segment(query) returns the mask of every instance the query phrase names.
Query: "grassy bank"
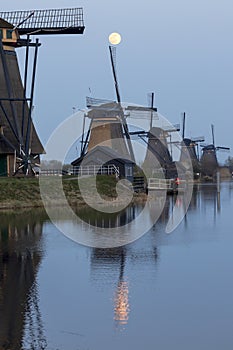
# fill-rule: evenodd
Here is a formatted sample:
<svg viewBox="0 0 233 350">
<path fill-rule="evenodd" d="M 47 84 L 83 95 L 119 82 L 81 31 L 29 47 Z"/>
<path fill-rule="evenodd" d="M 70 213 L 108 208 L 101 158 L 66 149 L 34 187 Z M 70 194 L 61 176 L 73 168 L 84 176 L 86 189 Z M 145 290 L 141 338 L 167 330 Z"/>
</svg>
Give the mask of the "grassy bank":
<svg viewBox="0 0 233 350">
<path fill-rule="evenodd" d="M 43 203 L 41 198 L 39 180 L 38 178 L 0 178 L 0 209 L 11 209 L 30 208 L 43 207 Z M 62 180 L 64 193 L 70 205 L 79 206 L 84 206 L 86 204 L 82 197 L 79 184 L 77 179 L 64 177 Z M 116 186 L 117 182 L 114 176 L 98 176 L 97 179 L 96 185 L 99 195 L 106 200 L 112 200 L 117 198 Z M 96 202 L 95 185 L 92 178 L 84 178 L 79 181 L 81 181 L 82 188 L 85 188 L 85 192 L 90 201 Z M 51 178 L 51 186 L 48 187 L 47 195 L 50 204 L 54 206 L 62 205 L 63 203 L 59 202 L 56 197 L 56 191 L 58 192 L 56 188 L 57 184 L 60 179 Z M 138 195 L 134 195 L 135 199 L 139 197 Z M 128 190 L 123 188 L 123 192 Z M 57 197 L 59 197 L 59 193 L 57 193 Z"/>
<path fill-rule="evenodd" d="M 36 178 L 27 178 L 29 179 L 21 178 L 0 178 L 0 208 L 5 209 L 31 207 L 41 207 L 42 205 L 41 196 L 40 198 L 39 180 Z"/>
</svg>

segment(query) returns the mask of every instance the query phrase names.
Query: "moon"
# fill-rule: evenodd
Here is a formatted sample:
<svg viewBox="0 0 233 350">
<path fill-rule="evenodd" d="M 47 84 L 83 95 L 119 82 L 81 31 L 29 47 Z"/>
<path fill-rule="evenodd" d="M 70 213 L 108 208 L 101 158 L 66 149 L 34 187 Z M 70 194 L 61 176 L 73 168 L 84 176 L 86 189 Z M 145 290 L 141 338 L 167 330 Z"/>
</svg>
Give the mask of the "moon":
<svg viewBox="0 0 233 350">
<path fill-rule="evenodd" d="M 114 45 L 118 45 L 121 41 L 121 35 L 119 33 L 115 32 L 111 33 L 109 36 L 109 40 L 110 44 Z"/>
</svg>

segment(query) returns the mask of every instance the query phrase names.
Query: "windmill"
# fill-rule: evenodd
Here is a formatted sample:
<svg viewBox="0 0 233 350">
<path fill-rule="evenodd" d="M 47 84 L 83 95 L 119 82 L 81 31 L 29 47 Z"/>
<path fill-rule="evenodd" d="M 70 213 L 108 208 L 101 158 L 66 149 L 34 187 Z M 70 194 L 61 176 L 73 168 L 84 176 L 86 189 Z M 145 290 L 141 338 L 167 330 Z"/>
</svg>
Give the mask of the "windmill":
<svg viewBox="0 0 233 350">
<path fill-rule="evenodd" d="M 40 155 L 44 153 L 44 149 L 36 132 L 32 119 L 35 81 L 38 55 L 38 51 L 40 44 L 38 38 L 32 43 L 31 36 L 38 35 L 82 34 L 84 30 L 83 13 L 82 8 L 72 8 L 70 9 L 59 9 L 24 11 L 0 12 L 0 175 L 35 174 L 35 168 L 40 164 Z M 21 79 L 19 67 L 15 49 L 25 47 L 24 77 Z M 33 67 L 29 68 L 30 54 L 33 48 L 34 52 Z M 31 70 L 31 76 L 28 75 Z"/>
<path fill-rule="evenodd" d="M 200 166 L 199 155 L 199 143 L 204 141 L 205 140 L 203 136 L 188 138 L 185 137 L 186 116 L 186 115 L 185 111 L 183 114 L 182 133 L 182 140 L 181 147 L 180 162 L 183 164 L 189 164 L 189 160 L 191 159 L 194 177 L 195 177 L 199 176 L 201 168 Z"/>
<path fill-rule="evenodd" d="M 154 107 L 154 91 L 148 95 L 150 114 L 150 127 L 149 131 L 138 131 L 129 133 L 132 135 L 137 135 L 147 146 L 146 156 L 144 160 L 143 167 L 146 171 L 153 174 L 162 172 L 166 178 L 176 177 L 177 175 L 176 166 L 172 159 L 172 156 L 169 150 L 168 143 L 169 143 L 168 139 L 173 131 L 177 131 L 180 129 L 179 125 L 159 127 L 153 127 L 153 119 L 155 119 L 154 110 L 157 112 L 157 108 Z M 156 119 L 158 119 L 157 114 Z"/>
<path fill-rule="evenodd" d="M 144 139 L 147 144 L 147 151 L 144 162 L 144 167 L 147 169 L 149 166 L 152 170 L 152 172 L 157 172 L 161 170 L 166 178 L 176 177 L 178 174 L 173 175 L 175 168 L 175 164 L 172 159 L 172 157 L 169 151 L 167 138 L 169 130 L 167 131 L 162 128 L 158 127 L 152 127 Z M 155 156 L 159 163 L 155 164 L 153 160 Z"/>
<path fill-rule="evenodd" d="M 107 147 L 118 153 L 118 158 L 130 159 L 135 164 L 135 158 L 131 140 L 131 133 L 129 130 L 127 122 L 127 118 L 131 117 L 136 114 L 146 114 L 152 119 L 151 113 L 152 111 L 151 107 L 131 106 L 123 104 L 121 100 L 116 70 L 116 46 L 109 46 L 110 59 L 116 96 L 116 101 L 111 100 L 99 99 L 91 97 L 87 97 L 87 106 L 90 110 L 84 115 L 83 122 L 83 130 L 81 142 L 81 150 L 80 157 L 71 164 L 77 166 L 87 154 L 99 145 Z M 85 128 L 88 118 L 90 121 L 87 133 L 85 133 Z M 153 111 L 157 111 L 157 109 L 153 107 Z"/>
<path fill-rule="evenodd" d="M 86 97 L 86 104 L 89 109 L 88 113 L 84 115 L 83 122 L 83 130 L 81 144 L 81 151 L 80 158 L 84 157 L 87 153 L 99 145 L 106 146 L 120 154 L 118 156 L 129 158 L 134 162 L 134 155 L 124 111 L 121 105 L 121 100 L 116 71 L 116 47 L 109 46 L 110 57 L 112 70 L 117 101 L 102 99 L 98 99 L 90 97 Z M 85 126 L 87 117 L 90 121 L 86 135 L 84 135 Z"/>
<path fill-rule="evenodd" d="M 216 152 L 220 150 L 225 151 L 229 151 L 230 149 L 229 147 L 217 146 L 215 146 L 215 141 L 214 126 L 212 123 L 211 125 L 212 144 L 206 145 L 204 144 L 200 145 L 202 146 L 202 155 L 200 160 L 201 164 L 201 168 L 202 176 L 207 179 L 213 179 L 215 176 L 219 166 L 217 158 L 217 154 Z"/>
</svg>

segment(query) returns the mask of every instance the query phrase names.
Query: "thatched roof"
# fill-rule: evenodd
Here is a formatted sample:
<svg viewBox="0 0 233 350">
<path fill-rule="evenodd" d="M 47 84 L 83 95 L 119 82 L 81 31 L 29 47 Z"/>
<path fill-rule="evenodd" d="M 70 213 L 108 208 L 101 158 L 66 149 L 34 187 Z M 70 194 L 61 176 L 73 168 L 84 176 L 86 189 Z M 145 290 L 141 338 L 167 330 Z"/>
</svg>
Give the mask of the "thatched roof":
<svg viewBox="0 0 233 350">
<path fill-rule="evenodd" d="M 99 165 L 103 165 L 108 162 L 111 161 L 116 160 L 121 163 L 124 164 L 134 164 L 134 162 L 130 159 L 129 155 L 128 157 L 119 153 L 115 150 L 109 147 L 105 146 L 97 146 L 83 156 L 78 158 L 71 163 L 72 166 L 88 165 L 90 161 L 94 164 Z"/>
<path fill-rule="evenodd" d="M 19 150 L 19 145 L 20 143 L 13 131 L 18 129 L 18 133 L 23 135 L 21 136 L 22 145 L 25 145 L 26 139 L 26 134 L 29 115 L 29 108 L 26 102 L 25 107 L 25 113 L 24 124 L 23 121 L 23 102 L 21 101 L 14 102 L 6 101 L 0 101 L 0 126 L 3 126 L 4 135 L 15 148 L 17 150 Z M 23 87 L 22 83 L 16 55 L 15 51 L 4 51 L 10 83 L 11 97 L 16 98 L 20 98 L 22 99 L 24 95 L 23 91 Z M 32 154 L 40 154 L 44 153 L 44 150 L 36 131 L 34 126 L 32 122 L 31 135 L 31 139 L 30 146 Z M 7 86 L 6 78 L 3 67 L 2 57 L 0 55 L 0 99 L 9 98 L 9 94 Z M 4 147 L 0 145 L 0 153 L 4 153 Z M 3 111 L 7 114 L 9 121 L 7 119 Z M 16 116 L 16 124 L 14 120 L 14 115 Z M 1 109 L 1 102 L 3 107 Z"/>
<path fill-rule="evenodd" d="M 0 28 L 8 28 L 13 29 L 14 26 L 6 21 L 4 19 L 0 18 Z"/>
</svg>

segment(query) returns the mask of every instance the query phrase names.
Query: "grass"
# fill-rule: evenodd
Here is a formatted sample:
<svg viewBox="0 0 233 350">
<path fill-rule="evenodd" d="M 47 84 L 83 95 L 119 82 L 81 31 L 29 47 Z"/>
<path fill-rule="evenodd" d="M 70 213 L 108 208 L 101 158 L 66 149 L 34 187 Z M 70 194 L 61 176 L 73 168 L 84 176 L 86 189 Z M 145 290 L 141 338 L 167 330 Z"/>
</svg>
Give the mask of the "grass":
<svg viewBox="0 0 233 350">
<path fill-rule="evenodd" d="M 0 178 L 0 209 L 8 209 L 34 207 L 42 207 L 43 205 L 40 194 L 39 182 L 39 178 L 20 178 L 14 177 L 16 178 Z"/>
<path fill-rule="evenodd" d="M 14 208 L 37 207 L 42 207 L 43 203 L 40 194 L 39 178 L 14 178 L 0 178 L 0 208 Z M 79 181 L 82 187 L 85 188 L 86 195 L 95 200 L 95 181 L 91 178 L 83 178 L 78 181 L 77 179 L 73 179 L 69 177 L 65 177 L 62 179 L 63 189 L 68 201 L 71 205 L 76 204 L 85 205 L 80 190 Z M 112 199 L 117 197 L 116 186 L 117 181 L 114 176 L 97 176 L 96 185 L 99 195 L 104 198 Z M 52 187 L 48 188 L 48 198 L 51 192 L 51 205 L 56 205 L 56 183 L 61 179 L 53 177 L 51 180 Z"/>
</svg>

